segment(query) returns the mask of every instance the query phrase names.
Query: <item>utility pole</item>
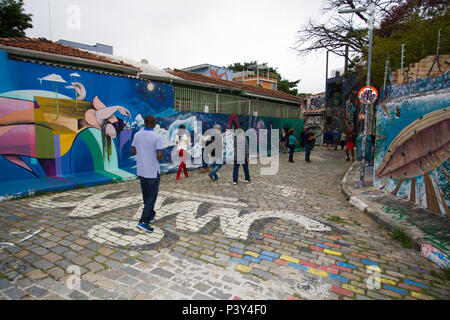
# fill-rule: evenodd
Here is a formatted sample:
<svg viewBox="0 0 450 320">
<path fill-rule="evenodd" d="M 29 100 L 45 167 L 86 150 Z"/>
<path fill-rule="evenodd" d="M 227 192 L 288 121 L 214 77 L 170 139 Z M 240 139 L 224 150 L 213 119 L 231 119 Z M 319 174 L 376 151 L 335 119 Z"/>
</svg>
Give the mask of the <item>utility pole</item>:
<svg viewBox="0 0 450 320">
<path fill-rule="evenodd" d="M 383 88 L 383 100 L 384 98 L 384 94 L 386 86 L 387 79 L 388 69 L 390 70 L 390 65 L 389 54 L 388 52 L 385 66 L 385 69 L 384 79 Z"/>
<path fill-rule="evenodd" d="M 369 32 L 369 40 L 368 63 L 367 78 L 366 82 L 366 86 L 370 86 L 372 55 L 373 30 L 374 26 L 374 17 L 376 6 L 372 3 L 366 8 L 361 8 L 341 10 L 337 11 L 340 13 L 347 13 L 364 12 L 369 10 L 368 26 Z M 362 158 L 360 170 L 360 186 L 364 188 L 365 171 L 366 161 L 365 157 L 366 149 L 368 125 L 369 120 L 368 117 L 368 113 L 370 104 L 364 104 L 365 108 L 364 131 L 363 135 L 362 148 Z"/>
<path fill-rule="evenodd" d="M 51 9 L 50 4 L 51 6 L 51 2 L 52 1 L 48 0 L 48 4 L 49 20 L 49 29 L 50 37 L 50 41 L 52 41 L 52 28 L 51 19 L 52 21 L 51 16 Z"/>
<path fill-rule="evenodd" d="M 404 58 L 404 50 L 405 44 L 402 44 L 401 51 L 401 74 L 403 80 L 403 74 Z"/>
</svg>

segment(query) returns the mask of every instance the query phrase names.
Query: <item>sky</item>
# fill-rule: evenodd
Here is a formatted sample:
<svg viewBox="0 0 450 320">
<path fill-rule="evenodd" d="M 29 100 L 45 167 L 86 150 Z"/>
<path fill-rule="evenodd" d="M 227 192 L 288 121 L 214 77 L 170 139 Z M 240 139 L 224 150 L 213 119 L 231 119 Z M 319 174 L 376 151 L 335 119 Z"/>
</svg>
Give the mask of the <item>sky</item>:
<svg viewBox="0 0 450 320">
<path fill-rule="evenodd" d="M 317 93 L 325 91 L 325 78 L 326 56 L 325 52 L 313 52 L 305 57 L 299 57 L 293 49 L 297 32 L 309 18 L 321 20 L 327 19 L 321 13 L 322 1 L 302 0 L 167 0 L 160 1 L 147 0 L 24 0 L 24 12 L 33 14 L 33 28 L 26 31 L 27 37 L 43 37 L 53 41 L 63 39 L 93 45 L 100 43 L 113 46 L 114 55 L 126 56 L 138 61 L 145 58 L 151 65 L 161 68 L 179 69 L 205 63 L 221 66 L 226 66 L 235 62 L 257 61 L 278 69 L 281 75 L 291 81 L 301 79 L 298 88 L 300 93 Z M 343 68 L 344 59 L 329 53 L 329 76 L 334 68 Z"/>
</svg>

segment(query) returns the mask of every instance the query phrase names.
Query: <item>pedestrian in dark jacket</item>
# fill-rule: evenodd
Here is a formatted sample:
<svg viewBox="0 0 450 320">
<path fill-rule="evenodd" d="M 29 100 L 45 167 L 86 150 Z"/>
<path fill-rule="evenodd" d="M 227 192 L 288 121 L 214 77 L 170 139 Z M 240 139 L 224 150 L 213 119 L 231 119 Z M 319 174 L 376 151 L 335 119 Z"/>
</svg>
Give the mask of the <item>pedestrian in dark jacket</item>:
<svg viewBox="0 0 450 320">
<path fill-rule="evenodd" d="M 238 184 L 238 179 L 239 167 L 242 163 L 245 177 L 245 183 L 251 182 L 250 177 L 248 164 L 249 162 L 249 144 L 247 138 L 244 133 L 244 130 L 239 128 L 235 131 L 234 142 L 234 157 L 233 180 L 233 184 L 236 185 Z"/>
</svg>

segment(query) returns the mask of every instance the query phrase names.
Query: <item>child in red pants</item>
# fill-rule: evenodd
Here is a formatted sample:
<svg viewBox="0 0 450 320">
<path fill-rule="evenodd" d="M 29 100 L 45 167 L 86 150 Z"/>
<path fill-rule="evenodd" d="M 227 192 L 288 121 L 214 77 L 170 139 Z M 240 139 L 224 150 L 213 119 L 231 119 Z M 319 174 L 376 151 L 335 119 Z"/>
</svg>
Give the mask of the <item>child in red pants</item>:
<svg viewBox="0 0 450 320">
<path fill-rule="evenodd" d="M 187 172 L 186 164 L 186 160 L 187 146 L 190 145 L 190 140 L 188 136 L 185 132 L 185 127 L 184 125 L 180 125 L 176 138 L 177 151 L 178 150 L 179 151 L 179 155 L 181 162 L 180 162 L 176 178 L 178 180 L 183 180 L 180 178 L 181 170 L 183 170 L 186 178 L 190 177 L 189 176 Z"/>
</svg>

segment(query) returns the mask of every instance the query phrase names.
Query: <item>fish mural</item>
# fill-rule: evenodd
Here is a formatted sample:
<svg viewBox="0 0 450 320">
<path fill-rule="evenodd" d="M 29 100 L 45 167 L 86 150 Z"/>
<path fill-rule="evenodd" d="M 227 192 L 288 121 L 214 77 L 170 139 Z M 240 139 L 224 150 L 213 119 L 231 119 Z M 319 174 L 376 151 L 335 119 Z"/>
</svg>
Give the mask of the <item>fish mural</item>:
<svg viewBox="0 0 450 320">
<path fill-rule="evenodd" d="M 450 213 L 450 186 L 448 177 L 450 173 L 450 92 L 448 88 L 434 90 L 425 94 L 405 96 L 383 102 L 377 109 L 377 134 L 380 138 L 376 140 L 374 182 L 377 187 L 384 188 L 394 195 L 399 196 L 426 208 L 431 211 L 440 215 L 448 217 Z"/>
</svg>

